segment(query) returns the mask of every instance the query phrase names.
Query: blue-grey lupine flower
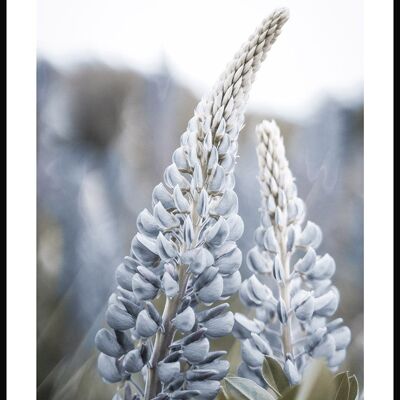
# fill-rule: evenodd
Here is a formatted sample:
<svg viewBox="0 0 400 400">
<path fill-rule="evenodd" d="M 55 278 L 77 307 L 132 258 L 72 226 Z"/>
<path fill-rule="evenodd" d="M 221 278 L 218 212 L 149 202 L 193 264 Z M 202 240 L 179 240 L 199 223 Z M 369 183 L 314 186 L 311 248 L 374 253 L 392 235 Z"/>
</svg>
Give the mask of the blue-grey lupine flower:
<svg viewBox="0 0 400 400">
<path fill-rule="evenodd" d="M 241 301 L 247 306 L 255 308 L 256 316 L 253 321 L 240 314 L 236 314 L 233 333 L 241 339 L 242 358 L 243 362 L 238 371 L 239 375 L 263 384 L 260 371 L 265 355 L 273 356 L 280 362 L 291 383 L 298 382 L 310 358 L 325 358 L 331 369 L 335 371 L 344 359 L 351 336 L 349 328 L 343 325 L 343 320 L 339 318 L 328 323 L 328 318 L 334 314 L 338 306 L 339 292 L 332 284 L 331 280 L 335 270 L 335 263 L 332 257 L 327 254 L 321 256 L 317 255 L 316 250 L 322 239 L 322 233 L 317 225 L 309 221 L 305 223 L 305 208 L 301 199 L 297 197 L 297 189 L 286 158 L 283 142 L 279 129 L 275 123 L 265 121 L 257 127 L 259 142 L 257 149 L 260 171 L 259 178 L 262 196 L 261 223 L 255 234 L 256 245 L 247 254 L 247 265 L 254 274 L 243 282 L 239 292 Z"/>
<path fill-rule="evenodd" d="M 239 289 L 241 281 L 239 270 L 243 257 L 236 244 L 243 231 L 243 222 L 238 215 L 238 200 L 234 191 L 235 181 L 233 173 L 238 146 L 237 139 L 244 122 L 244 108 L 255 74 L 288 17 L 287 10 L 278 10 L 265 20 L 236 55 L 209 95 L 202 99 L 180 140 L 180 147 L 173 153 L 172 162 L 165 170 L 163 183 L 156 186 L 152 195 L 152 210 L 144 209 L 137 218 L 137 233 L 132 240 L 130 254 L 116 270 L 117 290 L 110 298 L 106 318 L 111 330 L 102 329 L 95 338 L 100 352 L 98 368 L 106 382 L 122 382 L 121 387 L 135 383 L 134 373 L 141 373 L 146 383 L 142 390 L 136 383 L 137 395 L 145 399 L 214 399 L 220 388 L 220 381 L 229 370 L 229 363 L 222 359 L 224 352 L 210 352 L 210 340 L 229 334 L 233 328 L 234 317 L 227 304 L 214 305 L 217 301 L 227 299 Z M 152 301 L 160 296 L 164 296 L 163 311 L 159 312 Z M 181 333 L 177 341 L 176 333 Z"/>
</svg>

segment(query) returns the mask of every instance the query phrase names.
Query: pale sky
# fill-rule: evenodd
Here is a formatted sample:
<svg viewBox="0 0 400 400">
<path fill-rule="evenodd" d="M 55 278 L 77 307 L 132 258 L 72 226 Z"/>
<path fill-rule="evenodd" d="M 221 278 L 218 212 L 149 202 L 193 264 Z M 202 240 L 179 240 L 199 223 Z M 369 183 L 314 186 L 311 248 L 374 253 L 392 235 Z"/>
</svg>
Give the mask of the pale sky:
<svg viewBox="0 0 400 400">
<path fill-rule="evenodd" d="M 68 67 L 82 61 L 95 59 L 114 65 L 124 65 L 146 72 L 155 72 L 164 61 L 175 77 L 188 86 L 199 96 L 211 87 L 227 63 L 264 17 L 277 7 L 287 6 L 290 10 L 291 17 L 260 71 L 250 97 L 250 107 L 260 109 L 265 107 L 270 111 L 297 117 L 311 112 L 320 98 L 327 95 L 348 99 L 356 98 L 362 94 L 363 68 L 363 0 L 357 0 L 196 0 L 38 0 L 38 54 L 61 67 Z"/>
</svg>

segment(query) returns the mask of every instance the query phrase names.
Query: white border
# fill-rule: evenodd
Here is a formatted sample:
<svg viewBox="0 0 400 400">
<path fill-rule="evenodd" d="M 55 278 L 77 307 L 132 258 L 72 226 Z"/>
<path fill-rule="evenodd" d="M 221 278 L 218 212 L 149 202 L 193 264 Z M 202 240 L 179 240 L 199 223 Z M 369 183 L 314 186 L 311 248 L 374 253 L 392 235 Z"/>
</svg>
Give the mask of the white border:
<svg viewBox="0 0 400 400">
<path fill-rule="evenodd" d="M 36 111 L 35 107 L 36 57 L 36 2 L 32 0 L 7 0 L 7 154 L 7 255 L 8 259 L 7 272 L 7 377 L 8 399 L 36 398 L 36 195 Z M 393 178 L 393 110 L 392 105 L 393 83 L 393 20 L 392 1 L 365 1 L 365 214 L 365 381 L 366 399 L 393 399 L 392 385 L 393 347 L 393 314 L 392 310 L 393 288 L 393 237 Z"/>
<path fill-rule="evenodd" d="M 36 394 L 36 106 L 36 2 L 32 0 L 9 0 L 7 4 L 7 399 L 36 399 Z"/>
<path fill-rule="evenodd" d="M 364 376 L 366 399 L 393 399 L 393 244 L 393 114 L 392 98 L 393 94 L 393 10 L 391 1 L 365 1 L 365 29 L 364 34 L 365 64 L 365 164 L 364 168 L 365 186 L 364 196 L 365 202 L 365 240 L 364 244 L 365 254 L 365 294 L 364 298 L 365 316 L 364 332 L 365 342 L 365 372 Z"/>
</svg>

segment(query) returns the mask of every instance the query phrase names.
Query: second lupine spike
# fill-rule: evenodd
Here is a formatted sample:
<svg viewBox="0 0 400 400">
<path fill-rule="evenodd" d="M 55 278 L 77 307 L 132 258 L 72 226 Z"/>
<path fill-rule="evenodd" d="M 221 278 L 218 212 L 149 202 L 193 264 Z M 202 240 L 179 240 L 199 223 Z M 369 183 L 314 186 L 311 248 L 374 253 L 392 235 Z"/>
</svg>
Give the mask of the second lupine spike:
<svg viewBox="0 0 400 400">
<path fill-rule="evenodd" d="M 239 368 L 238 374 L 251 379 L 262 385 L 266 385 L 260 372 L 265 355 L 271 356 L 279 361 L 289 380 L 293 384 L 298 382 L 311 358 L 324 358 L 331 369 L 335 371 L 344 359 L 351 336 L 349 328 L 343 325 L 343 319 L 329 320 L 336 311 L 339 301 L 339 292 L 332 284 L 331 280 L 335 270 L 335 262 L 330 255 L 318 256 L 316 250 L 322 239 L 322 233 L 317 225 L 309 221 L 305 223 L 305 207 L 303 202 L 297 195 L 297 189 L 286 157 L 283 141 L 278 126 L 273 122 L 264 121 L 257 127 L 258 143 L 259 177 L 262 198 L 261 213 L 261 223 L 255 234 L 256 246 L 251 249 L 247 256 L 247 266 L 254 274 L 243 282 L 240 289 L 240 298 L 245 305 L 256 309 L 256 318 L 252 321 L 240 314 L 235 314 L 235 324 L 233 333 L 242 340 L 242 364 Z"/>
</svg>

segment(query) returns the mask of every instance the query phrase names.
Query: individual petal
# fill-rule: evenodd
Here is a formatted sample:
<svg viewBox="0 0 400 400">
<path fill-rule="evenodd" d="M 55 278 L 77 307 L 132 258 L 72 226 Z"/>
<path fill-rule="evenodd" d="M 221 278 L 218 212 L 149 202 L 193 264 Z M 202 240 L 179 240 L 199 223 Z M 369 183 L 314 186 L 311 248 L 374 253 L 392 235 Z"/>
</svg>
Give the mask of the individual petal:
<svg viewBox="0 0 400 400">
<path fill-rule="evenodd" d="M 178 185 L 184 190 L 188 190 L 190 187 L 190 185 L 186 178 L 180 173 L 176 165 L 174 164 L 170 164 L 166 169 L 164 173 L 164 180 L 167 186 L 171 189 L 172 189 L 177 185 Z"/>
<path fill-rule="evenodd" d="M 192 220 L 190 217 L 191 216 L 188 216 L 187 215 L 184 221 L 183 232 L 183 237 L 185 245 L 190 247 L 195 239 L 195 235 Z"/>
<path fill-rule="evenodd" d="M 342 326 L 332 331 L 331 334 L 335 340 L 336 346 L 336 350 L 341 350 L 347 348 L 347 347 L 351 341 L 351 333 L 350 329 L 346 326 Z"/>
<path fill-rule="evenodd" d="M 142 310 L 139 314 L 137 318 L 136 325 L 136 331 L 139 336 L 145 338 L 153 336 L 157 331 L 158 330 L 158 326 L 156 322 L 152 319 L 148 311 L 149 310 Z"/>
<path fill-rule="evenodd" d="M 217 164 L 208 185 L 208 189 L 209 193 L 217 193 L 221 192 L 224 187 L 225 183 L 225 171 L 222 166 L 221 166 Z"/>
<path fill-rule="evenodd" d="M 238 291 L 240 287 L 241 283 L 241 275 L 239 271 L 237 271 L 232 274 L 228 275 L 224 275 L 222 276 L 223 280 L 223 291 L 221 297 L 226 298 L 232 295 Z"/>
<path fill-rule="evenodd" d="M 302 273 L 306 273 L 314 267 L 316 263 L 316 254 L 315 250 L 311 247 L 310 247 L 304 257 L 298 260 L 293 268 L 297 271 Z"/>
<path fill-rule="evenodd" d="M 161 202 L 158 202 L 154 207 L 153 213 L 155 219 L 157 223 L 158 224 L 166 229 L 170 229 L 179 226 L 179 219 L 165 209 Z"/>
<path fill-rule="evenodd" d="M 265 385 L 265 381 L 263 377 L 261 372 L 261 368 L 254 369 L 250 369 L 247 365 L 247 364 L 243 362 L 243 363 L 240 364 L 237 372 L 239 376 L 253 381 L 259 385 L 259 386 L 264 387 Z"/>
<path fill-rule="evenodd" d="M 220 385 L 219 381 L 213 380 L 206 380 L 204 381 L 196 381 L 188 382 L 187 385 L 187 389 L 199 391 L 200 393 L 196 398 L 196 399 L 203 400 L 210 400 L 214 399 L 217 395 L 220 389 Z"/>
<path fill-rule="evenodd" d="M 231 333 L 234 324 L 234 320 L 233 313 L 230 311 L 224 314 L 208 320 L 203 323 L 203 326 L 207 328 L 206 336 L 214 338 L 225 336 Z"/>
<path fill-rule="evenodd" d="M 135 321 L 133 317 L 126 310 L 115 304 L 111 304 L 108 308 L 106 312 L 106 319 L 108 324 L 114 329 L 120 330 L 124 330 L 132 328 L 135 326 Z"/>
<path fill-rule="evenodd" d="M 126 354 L 123 360 L 123 367 L 127 372 L 132 373 L 136 373 L 140 371 L 141 371 L 144 366 L 144 364 L 141 353 L 140 349 L 134 349 Z"/>
<path fill-rule="evenodd" d="M 229 234 L 227 238 L 228 241 L 233 241 L 235 242 L 240 239 L 244 231 L 244 224 L 242 219 L 239 215 L 235 214 L 231 214 L 227 219 L 227 222 L 229 230 Z"/>
<path fill-rule="evenodd" d="M 191 208 L 189 203 L 188 201 L 183 194 L 179 186 L 175 186 L 173 193 L 173 196 L 176 208 L 182 213 L 189 213 Z"/>
<path fill-rule="evenodd" d="M 218 247 L 222 245 L 226 240 L 229 234 L 229 228 L 225 218 L 222 217 L 221 216 L 213 226 L 209 227 L 205 233 L 205 239 L 208 244 L 212 246 Z"/>
<path fill-rule="evenodd" d="M 253 247 L 248 253 L 247 255 L 246 262 L 249 269 L 254 273 L 264 274 L 270 272 L 272 268 L 272 261 L 268 262 L 267 261 L 262 255 L 259 251 L 257 247 Z"/>
<path fill-rule="evenodd" d="M 142 233 L 137 233 L 133 239 L 131 245 L 131 252 L 139 261 L 145 265 L 151 265 L 155 263 L 159 260 L 157 248 L 155 239 L 153 240 L 146 236 L 141 234 Z"/>
<path fill-rule="evenodd" d="M 325 254 L 323 257 L 319 258 L 311 269 L 307 273 L 307 277 L 311 279 L 315 279 L 322 280 L 330 279 L 334 273 L 336 268 L 334 259 L 328 254 Z"/>
<path fill-rule="evenodd" d="M 213 280 L 204 286 L 197 292 L 197 296 L 199 300 L 206 304 L 210 304 L 218 300 L 221 296 L 223 292 L 223 280 L 221 275 L 217 274 Z"/>
<path fill-rule="evenodd" d="M 202 368 L 215 371 L 213 375 L 212 374 L 212 379 L 218 380 L 222 380 L 227 374 L 229 370 L 230 366 L 229 362 L 226 360 L 219 360 L 217 359 L 213 361 L 208 363 L 203 363 L 201 364 L 201 368 Z"/>
<path fill-rule="evenodd" d="M 200 193 L 196 207 L 197 212 L 201 218 L 205 218 L 207 216 L 208 212 L 208 196 L 207 191 L 203 188 Z"/>
<path fill-rule="evenodd" d="M 314 312 L 314 298 L 310 292 L 303 290 L 299 290 L 293 297 L 291 301 L 291 306 L 295 313 L 297 318 L 301 321 L 306 321 L 310 320 Z"/>
<path fill-rule="evenodd" d="M 172 158 L 173 163 L 175 164 L 179 171 L 188 172 L 190 169 L 186 153 L 182 147 L 180 147 L 174 151 Z"/>
<path fill-rule="evenodd" d="M 273 351 L 269 343 L 266 338 L 263 338 L 259 335 L 255 333 L 252 333 L 251 336 L 253 342 L 256 347 L 262 354 L 267 355 L 272 355 Z"/>
<path fill-rule="evenodd" d="M 190 306 L 186 308 L 181 312 L 182 313 L 177 314 L 175 318 L 172 321 L 174 325 L 179 331 L 184 332 L 190 332 L 193 327 L 195 323 L 196 317 L 194 312 L 192 308 Z"/>
<path fill-rule="evenodd" d="M 158 202 L 162 202 L 161 203 L 165 209 L 170 210 L 168 209 L 173 209 L 175 206 L 173 198 L 171 194 L 165 187 L 162 183 L 159 183 L 154 189 L 152 195 L 153 206 L 155 206 Z"/>
<path fill-rule="evenodd" d="M 331 334 L 327 334 L 322 340 L 313 350 L 311 355 L 315 358 L 325 358 L 329 359 L 334 354 L 335 350 L 335 341 L 332 335 Z"/>
<path fill-rule="evenodd" d="M 335 351 L 328 360 L 328 365 L 330 368 L 334 368 L 342 364 L 345 359 L 346 355 L 346 350 L 342 349 L 342 350 Z"/>
<path fill-rule="evenodd" d="M 315 311 L 317 315 L 329 317 L 333 315 L 336 311 L 339 303 L 339 294 L 336 289 L 332 288 L 329 292 L 319 297 L 315 298 Z"/>
<path fill-rule="evenodd" d="M 215 206 L 211 208 L 210 213 L 211 215 L 222 216 L 227 216 L 231 214 L 237 214 L 238 210 L 238 199 L 236 193 L 232 190 L 226 190 L 219 202 Z"/>
<path fill-rule="evenodd" d="M 175 379 L 180 375 L 180 364 L 179 360 L 181 356 L 181 352 L 174 352 L 163 360 L 164 361 L 159 362 L 157 368 L 157 372 L 158 376 L 163 383 L 167 383 L 171 382 Z"/>
<path fill-rule="evenodd" d="M 150 282 L 144 278 L 141 274 L 138 273 L 133 276 L 132 282 L 132 289 L 134 294 L 138 300 L 149 300 L 153 299 L 157 296 L 159 288 L 155 286 Z"/>
<path fill-rule="evenodd" d="M 251 333 L 260 333 L 264 325 L 248 318 L 240 313 L 236 313 L 234 316 L 234 326 L 232 332 L 233 336 L 240 339 L 251 338 Z"/>
<path fill-rule="evenodd" d="M 182 254 L 181 261 L 184 265 L 188 265 L 190 271 L 196 275 L 200 274 L 208 267 L 214 264 L 214 258 L 212 254 L 208 250 L 203 247 L 189 250 Z"/>
<path fill-rule="evenodd" d="M 178 255 L 178 251 L 176 246 L 173 242 L 169 240 L 160 232 L 158 235 L 157 239 L 158 253 L 161 259 L 165 261 L 169 261 L 176 257 Z"/>
<path fill-rule="evenodd" d="M 317 248 L 320 244 L 322 240 L 322 233 L 320 228 L 314 223 L 310 221 L 308 221 L 305 228 L 304 229 L 299 237 L 297 241 L 297 245 L 299 246 L 306 247 L 310 246 L 314 248 Z"/>
<path fill-rule="evenodd" d="M 114 383 L 118 382 L 122 380 L 122 376 L 116 364 L 117 360 L 114 358 L 102 353 L 100 353 L 98 357 L 97 366 L 99 373 L 106 382 L 110 383 Z"/>
<path fill-rule="evenodd" d="M 119 344 L 117 339 L 115 335 L 106 329 L 103 328 L 96 333 L 95 339 L 95 343 L 98 349 L 103 353 L 109 356 L 117 358 L 121 356 L 124 352 L 124 350 L 120 344 Z"/>
<path fill-rule="evenodd" d="M 277 308 L 277 314 L 279 319 L 282 324 L 286 324 L 288 319 L 288 315 L 286 306 L 284 301 L 282 298 L 278 301 Z"/>
<path fill-rule="evenodd" d="M 276 279 L 278 283 L 282 282 L 284 278 L 284 274 L 283 267 L 281 259 L 282 258 L 278 255 L 274 257 L 273 266 L 272 270 L 274 278 Z"/>
<path fill-rule="evenodd" d="M 266 249 L 267 250 L 272 253 L 276 253 L 275 254 L 279 252 L 279 247 L 275 234 L 274 229 L 273 227 L 269 227 L 266 231 L 264 238 L 264 245 Z"/>
<path fill-rule="evenodd" d="M 231 274 L 235 272 L 240 268 L 242 261 L 242 254 L 238 247 L 236 245 L 227 247 L 227 252 L 219 257 L 216 257 L 215 261 L 214 266 L 218 268 L 220 273 L 225 274 Z M 226 245 L 220 246 L 222 247 L 227 246 Z"/>
<path fill-rule="evenodd" d="M 196 341 L 192 342 L 188 344 L 183 347 L 183 355 L 191 364 L 196 364 L 204 360 L 209 350 L 210 346 L 209 342 L 207 338 L 203 338 Z"/>
<path fill-rule="evenodd" d="M 251 340 L 247 339 L 246 339 L 241 342 L 241 356 L 243 360 L 249 367 L 253 368 L 257 368 L 262 366 L 264 359 L 264 354 L 253 344 Z"/>
<path fill-rule="evenodd" d="M 124 263 L 121 263 L 117 268 L 115 272 L 115 275 L 117 283 L 123 288 L 127 290 L 131 290 L 132 286 L 132 280 L 134 273 L 126 267 Z"/>
<path fill-rule="evenodd" d="M 137 220 L 137 227 L 140 233 L 147 236 L 156 237 L 161 228 L 157 223 L 156 219 L 154 217 L 149 211 L 147 208 L 145 209 L 139 213 Z"/>
<path fill-rule="evenodd" d="M 173 279 L 171 275 L 167 272 L 165 272 L 163 276 L 163 286 L 166 296 L 170 298 L 174 298 L 178 292 L 179 290 L 179 285 L 177 281 Z"/>
<path fill-rule="evenodd" d="M 295 385 L 299 383 L 301 379 L 301 376 L 295 364 L 291 359 L 287 359 L 284 364 L 284 371 L 291 385 Z"/>
</svg>

